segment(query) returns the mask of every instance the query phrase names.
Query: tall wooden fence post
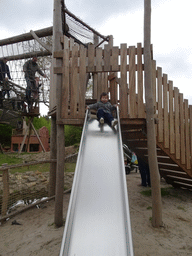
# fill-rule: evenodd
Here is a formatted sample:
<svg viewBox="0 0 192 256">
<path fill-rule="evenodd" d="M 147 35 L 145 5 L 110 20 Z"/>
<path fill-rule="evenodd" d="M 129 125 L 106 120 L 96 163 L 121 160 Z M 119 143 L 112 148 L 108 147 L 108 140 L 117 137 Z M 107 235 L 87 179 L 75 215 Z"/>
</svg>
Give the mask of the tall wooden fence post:
<svg viewBox="0 0 192 256">
<path fill-rule="evenodd" d="M 146 109 L 147 131 L 148 157 L 150 172 L 151 179 L 152 197 L 152 224 L 154 227 L 158 227 L 162 226 L 162 206 L 161 200 L 160 177 L 158 167 L 157 159 L 156 144 L 155 126 L 154 117 L 154 102 L 152 87 L 152 69 L 151 52 L 150 48 L 151 42 L 151 0 L 144 0 L 144 59 L 145 81 L 145 87 Z"/>
<path fill-rule="evenodd" d="M 2 216 L 5 216 L 7 211 L 8 206 L 9 194 L 9 175 L 8 170 L 9 169 L 3 171 L 3 194 L 2 209 Z"/>
<path fill-rule="evenodd" d="M 57 151 L 56 134 L 56 117 L 51 116 L 51 129 L 50 146 L 50 159 L 56 159 L 57 157 Z M 49 196 L 53 196 L 55 195 L 56 183 L 56 172 L 57 164 L 56 162 L 52 162 L 50 165 L 49 186 Z"/>
<path fill-rule="evenodd" d="M 56 183 L 55 206 L 55 224 L 58 228 L 59 227 L 63 225 L 63 202 L 64 180 L 64 175 L 65 149 L 64 142 L 65 144 L 64 131 L 64 125 L 59 123 L 61 116 L 61 100 L 62 74 L 56 74 L 55 77 L 54 82 L 55 82 L 54 86 L 56 86 L 57 108 L 56 116 L 57 128 L 57 162 Z M 53 53 L 57 50 L 62 50 L 61 40 L 61 36 L 63 36 L 61 10 L 62 10 L 61 5 L 61 1 L 59 0 L 54 0 L 53 24 Z M 61 58 L 56 60 L 56 64 L 57 68 L 62 66 L 62 62 Z"/>
</svg>

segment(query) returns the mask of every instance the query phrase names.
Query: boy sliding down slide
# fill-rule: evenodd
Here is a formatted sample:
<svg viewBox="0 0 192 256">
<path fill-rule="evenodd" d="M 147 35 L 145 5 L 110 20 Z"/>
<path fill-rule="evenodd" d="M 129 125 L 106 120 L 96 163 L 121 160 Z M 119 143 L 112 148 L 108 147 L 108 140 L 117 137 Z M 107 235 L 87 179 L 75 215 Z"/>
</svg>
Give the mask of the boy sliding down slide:
<svg viewBox="0 0 192 256">
<path fill-rule="evenodd" d="M 103 92 L 100 96 L 100 101 L 94 104 L 87 106 L 87 109 L 96 109 L 97 111 L 97 117 L 100 124 L 106 123 L 110 125 L 112 127 L 114 127 L 118 122 L 117 120 L 113 118 L 112 111 L 115 110 L 116 110 L 116 105 L 111 105 L 110 101 L 109 103 L 109 98 L 107 93 Z"/>
</svg>

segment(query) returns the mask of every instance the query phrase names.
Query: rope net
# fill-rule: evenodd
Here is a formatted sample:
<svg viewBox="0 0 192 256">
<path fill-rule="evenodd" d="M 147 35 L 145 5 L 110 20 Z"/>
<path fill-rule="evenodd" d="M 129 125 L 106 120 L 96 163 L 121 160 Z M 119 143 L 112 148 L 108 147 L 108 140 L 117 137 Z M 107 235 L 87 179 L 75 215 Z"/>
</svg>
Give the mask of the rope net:
<svg viewBox="0 0 192 256">
<path fill-rule="evenodd" d="M 9 79 L 7 87 L 10 91 L 9 90 L 9 94 L 1 95 L 5 101 L 9 99 L 9 104 L 11 100 L 11 104 L 13 105 L 13 102 L 22 98 L 25 97 L 26 86 L 27 86 L 24 72 L 23 71 L 23 65 L 29 60 L 33 58 L 31 57 L 37 56 L 38 60 L 37 62 L 39 67 L 42 71 L 48 77 L 46 78 L 42 77 L 40 74 L 36 73 L 36 76 L 40 78 L 39 84 L 41 84 L 39 91 L 39 102 L 44 104 L 48 106 L 49 104 L 49 91 L 50 83 L 49 85 L 50 77 L 51 57 L 36 40 L 27 40 L 29 41 L 17 42 L 19 43 L 8 44 L 0 46 L 0 56 L 1 62 L 5 58 L 9 61 L 5 64 L 7 64 L 9 68 L 11 80 Z M 41 38 L 41 41 L 50 46 L 51 46 L 52 42 L 52 36 Z M 1 81 L 1 93 L 6 87 L 6 81 Z M 4 70 L 0 70 L 6 78 L 7 74 Z"/>
<path fill-rule="evenodd" d="M 49 36 L 40 35 L 40 40 L 32 39 L 27 40 L 24 35 L 16 36 L 23 39 L 13 40 L 10 39 L 0 40 L 0 60 L 2 62 L 3 58 L 7 59 L 7 64 L 9 68 L 10 74 L 8 81 L 9 82 L 5 81 L 7 74 L 3 74 L 4 78 L 0 79 L 0 109 L 3 107 L 9 109 L 11 105 L 14 110 L 20 110 L 21 106 L 17 103 L 22 100 L 26 102 L 26 87 L 28 86 L 26 81 L 25 74 L 23 71 L 23 67 L 26 62 L 31 59 L 35 56 L 38 58 L 37 63 L 42 72 L 47 76 L 44 77 L 36 71 L 36 76 L 39 77 L 39 84 L 42 86 L 39 88 L 38 99 L 38 103 L 43 103 L 47 106 L 49 106 L 50 73 L 51 61 L 52 57 L 50 51 L 46 50 L 42 45 L 46 45 L 50 50 L 52 47 L 52 35 L 49 34 Z M 77 44 L 83 44 L 86 48 L 89 44 L 93 44 L 97 47 L 98 46 L 102 47 L 105 41 L 108 41 L 108 37 L 103 36 L 76 17 L 65 8 L 64 2 L 61 10 L 61 14 L 63 21 L 63 30 L 64 34 L 70 38 L 74 39 Z M 3 70 L 0 70 L 0 74 L 4 72 Z M 1 41 L 5 41 L 3 44 Z M 27 103 L 29 107 L 29 103 L 27 102 Z"/>
</svg>

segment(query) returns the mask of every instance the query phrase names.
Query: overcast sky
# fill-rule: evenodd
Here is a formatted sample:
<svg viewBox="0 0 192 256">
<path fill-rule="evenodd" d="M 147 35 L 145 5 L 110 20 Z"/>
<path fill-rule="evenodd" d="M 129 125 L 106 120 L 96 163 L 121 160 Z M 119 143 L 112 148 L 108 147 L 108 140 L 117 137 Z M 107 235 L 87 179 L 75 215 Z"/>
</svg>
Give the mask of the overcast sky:
<svg viewBox="0 0 192 256">
<path fill-rule="evenodd" d="M 152 0 L 152 33 L 151 41 L 153 45 L 153 58 L 156 60 L 157 66 L 162 67 L 163 73 L 168 74 L 168 79 L 173 81 L 173 85 L 179 88 L 180 92 L 184 93 L 184 97 L 192 104 L 192 37 L 191 32 L 192 16 L 191 12 L 192 0 Z M 65 4 L 69 10 L 82 20 L 94 28 L 103 35 L 113 35 L 114 39 L 114 45 L 119 47 L 121 43 L 127 43 L 128 46 L 135 45 L 139 42 L 143 43 L 144 0 L 91 0 L 65 0 Z M 52 26 L 53 8 L 53 0 L 0 0 L 0 7 L 1 18 L 0 27 L 0 39 L 6 38 L 12 36 L 35 30 L 47 27 Z"/>
</svg>

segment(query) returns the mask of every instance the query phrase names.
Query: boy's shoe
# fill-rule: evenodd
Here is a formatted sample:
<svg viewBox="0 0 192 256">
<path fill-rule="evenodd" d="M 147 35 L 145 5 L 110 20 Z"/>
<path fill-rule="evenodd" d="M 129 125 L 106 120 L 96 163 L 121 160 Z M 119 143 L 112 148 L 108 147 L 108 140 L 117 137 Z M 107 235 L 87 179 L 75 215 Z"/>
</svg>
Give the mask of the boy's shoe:
<svg viewBox="0 0 192 256">
<path fill-rule="evenodd" d="M 118 121 L 115 119 L 111 122 L 111 126 L 114 127 L 116 124 L 117 126 Z"/>
<path fill-rule="evenodd" d="M 104 118 L 101 117 L 99 121 L 101 123 L 99 124 L 104 124 Z"/>
</svg>

